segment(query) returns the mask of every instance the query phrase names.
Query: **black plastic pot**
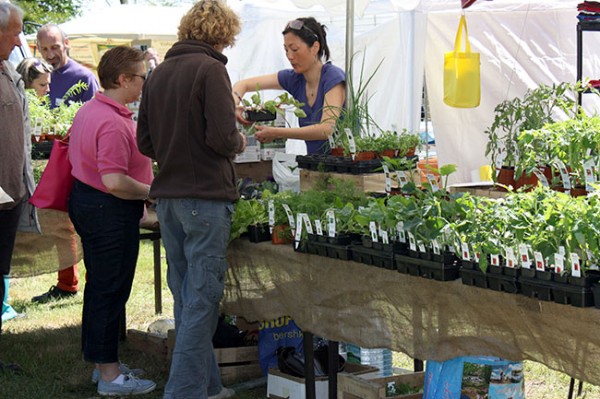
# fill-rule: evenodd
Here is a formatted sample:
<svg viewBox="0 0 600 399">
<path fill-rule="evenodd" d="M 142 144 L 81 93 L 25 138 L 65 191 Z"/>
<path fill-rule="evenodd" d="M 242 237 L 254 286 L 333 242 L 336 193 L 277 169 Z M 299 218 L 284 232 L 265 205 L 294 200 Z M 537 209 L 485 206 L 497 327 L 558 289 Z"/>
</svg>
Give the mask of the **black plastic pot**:
<svg viewBox="0 0 600 399">
<path fill-rule="evenodd" d="M 245 119 L 252 122 L 261 122 L 272 121 L 276 119 L 276 114 L 268 111 L 253 111 L 247 110 L 249 111 L 245 111 Z"/>
<path fill-rule="evenodd" d="M 268 224 L 261 224 L 259 225 L 252 225 L 248 226 L 248 235 L 250 242 L 257 243 L 267 241 L 271 241 L 271 235 L 270 230 Z"/>
</svg>

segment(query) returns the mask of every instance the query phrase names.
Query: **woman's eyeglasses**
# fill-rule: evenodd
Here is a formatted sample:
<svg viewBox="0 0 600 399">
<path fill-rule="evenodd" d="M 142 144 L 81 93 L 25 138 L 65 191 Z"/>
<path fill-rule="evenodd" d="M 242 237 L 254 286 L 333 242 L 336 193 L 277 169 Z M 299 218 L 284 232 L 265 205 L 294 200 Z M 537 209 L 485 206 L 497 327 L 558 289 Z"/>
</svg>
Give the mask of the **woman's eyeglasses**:
<svg viewBox="0 0 600 399">
<path fill-rule="evenodd" d="M 318 35 L 311 29 L 307 26 L 305 25 L 304 21 L 296 19 L 296 20 L 289 21 L 286 26 L 286 30 L 290 29 L 299 31 L 303 29 L 303 28 L 307 30 L 310 33 L 315 36 L 315 37 L 318 41 Z"/>
<path fill-rule="evenodd" d="M 133 74 L 131 75 L 133 76 L 135 76 L 139 77 L 144 81 L 146 80 L 146 76 L 145 75 Z"/>
</svg>

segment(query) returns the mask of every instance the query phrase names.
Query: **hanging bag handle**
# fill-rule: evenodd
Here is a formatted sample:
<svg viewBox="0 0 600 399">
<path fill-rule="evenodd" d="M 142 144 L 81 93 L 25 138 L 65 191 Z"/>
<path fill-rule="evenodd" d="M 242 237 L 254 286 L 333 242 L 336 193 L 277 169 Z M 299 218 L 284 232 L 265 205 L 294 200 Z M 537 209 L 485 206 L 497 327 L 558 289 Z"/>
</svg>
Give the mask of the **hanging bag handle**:
<svg viewBox="0 0 600 399">
<path fill-rule="evenodd" d="M 454 52 L 456 54 L 461 52 L 462 33 L 464 28 L 465 38 L 465 53 L 471 53 L 471 49 L 469 40 L 468 36 L 468 32 L 465 15 L 463 14 L 461 17 L 456 35 L 455 41 Z"/>
</svg>

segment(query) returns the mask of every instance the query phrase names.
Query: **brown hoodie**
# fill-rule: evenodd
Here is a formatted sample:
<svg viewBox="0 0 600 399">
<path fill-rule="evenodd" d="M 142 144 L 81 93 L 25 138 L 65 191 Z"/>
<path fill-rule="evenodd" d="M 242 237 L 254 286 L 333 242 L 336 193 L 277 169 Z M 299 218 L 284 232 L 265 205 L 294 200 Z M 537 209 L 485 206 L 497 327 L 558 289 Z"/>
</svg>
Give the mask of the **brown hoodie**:
<svg viewBox="0 0 600 399">
<path fill-rule="evenodd" d="M 196 198 L 214 200 L 235 201 L 238 197 L 235 172 L 232 160 L 242 147 L 242 139 L 236 127 L 235 106 L 231 93 L 231 83 L 225 67 L 228 58 L 205 43 L 193 40 L 184 40 L 176 43 L 167 53 L 164 61 L 155 68 L 144 85 L 137 126 L 137 139 L 140 152 L 158 161 L 159 171 L 152 184 L 150 194 L 151 198 Z"/>
</svg>

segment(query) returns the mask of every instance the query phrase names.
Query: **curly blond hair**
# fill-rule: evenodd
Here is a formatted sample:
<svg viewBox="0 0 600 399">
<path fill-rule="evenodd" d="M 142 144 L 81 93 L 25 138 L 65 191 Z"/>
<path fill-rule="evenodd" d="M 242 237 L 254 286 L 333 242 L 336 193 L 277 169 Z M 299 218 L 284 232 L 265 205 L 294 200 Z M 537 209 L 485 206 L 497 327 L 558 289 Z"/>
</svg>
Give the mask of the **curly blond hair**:
<svg viewBox="0 0 600 399">
<path fill-rule="evenodd" d="M 201 41 L 212 46 L 219 45 L 225 48 L 232 46 L 235 42 L 235 37 L 241 32 L 241 22 L 237 14 L 221 0 L 202 0 L 195 4 L 183 17 L 178 28 L 178 40 L 184 40 L 188 39 Z"/>
</svg>

